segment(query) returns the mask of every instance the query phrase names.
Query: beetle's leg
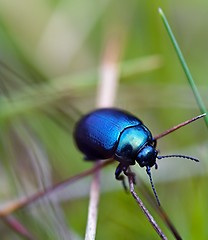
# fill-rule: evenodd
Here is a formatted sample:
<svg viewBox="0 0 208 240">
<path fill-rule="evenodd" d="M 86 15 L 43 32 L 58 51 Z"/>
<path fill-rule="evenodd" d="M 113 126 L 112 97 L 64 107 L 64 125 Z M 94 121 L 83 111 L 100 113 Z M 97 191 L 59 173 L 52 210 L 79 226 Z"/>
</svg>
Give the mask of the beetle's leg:
<svg viewBox="0 0 208 240">
<path fill-rule="evenodd" d="M 156 148 L 157 142 L 157 140 L 155 139 L 153 139 L 153 147 Z M 158 166 L 156 162 L 155 163 L 155 169 L 158 169 Z M 159 153 L 159 150 L 156 151 Z"/>
<path fill-rule="evenodd" d="M 122 181 L 122 184 L 126 192 L 127 190 L 128 192 L 128 189 L 126 185 L 124 176 L 122 175 L 121 174 L 123 170 L 123 166 L 120 162 L 116 169 L 115 174 L 115 178 L 120 181 Z"/>
<path fill-rule="evenodd" d="M 124 173 L 127 177 L 131 177 L 133 181 L 134 184 L 136 184 L 135 175 L 136 174 L 132 172 L 129 167 L 125 167 L 127 168 L 123 169 Z"/>
<path fill-rule="evenodd" d="M 157 142 L 157 140 L 155 139 L 153 139 L 153 147 L 156 148 Z"/>
</svg>

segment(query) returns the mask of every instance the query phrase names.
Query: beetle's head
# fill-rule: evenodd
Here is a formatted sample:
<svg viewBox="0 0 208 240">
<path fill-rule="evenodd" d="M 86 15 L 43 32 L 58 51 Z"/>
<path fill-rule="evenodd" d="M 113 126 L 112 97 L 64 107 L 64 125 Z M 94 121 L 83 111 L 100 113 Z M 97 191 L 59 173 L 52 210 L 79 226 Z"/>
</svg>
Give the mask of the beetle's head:
<svg viewBox="0 0 208 240">
<path fill-rule="evenodd" d="M 158 152 L 155 148 L 154 146 L 150 145 L 145 145 L 138 153 L 136 159 L 135 159 L 140 166 L 141 167 L 151 167 L 155 165 Z"/>
<path fill-rule="evenodd" d="M 158 152 L 155 148 L 155 144 L 153 147 L 151 144 L 147 144 L 149 145 L 145 145 L 142 149 L 141 148 L 137 155 L 136 160 L 140 167 L 146 167 L 146 171 L 149 177 L 152 188 L 153 191 L 157 201 L 157 202 L 160 207 L 160 202 L 154 186 L 152 178 L 150 168 L 155 165 L 155 167 L 157 167 L 156 162 L 156 160 Z"/>
</svg>

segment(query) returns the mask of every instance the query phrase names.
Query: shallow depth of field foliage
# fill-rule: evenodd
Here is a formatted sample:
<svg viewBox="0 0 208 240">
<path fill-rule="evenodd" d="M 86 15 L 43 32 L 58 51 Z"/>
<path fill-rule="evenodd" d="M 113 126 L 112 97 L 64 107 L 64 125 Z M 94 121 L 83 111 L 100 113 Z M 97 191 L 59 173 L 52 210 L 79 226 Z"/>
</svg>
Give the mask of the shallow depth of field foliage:
<svg viewBox="0 0 208 240">
<path fill-rule="evenodd" d="M 198 87 L 201 95 L 206 104 L 208 100 L 207 66 L 208 18 L 208 1 L 165 1 L 133 0 L 127 1 L 97 0 L 0 0 L 0 7 L 0 204 L 1 210 L 8 204 L 61 181 L 92 167 L 92 163 L 83 161 L 83 157 L 74 146 L 72 133 L 75 123 L 81 115 L 95 108 L 101 66 L 107 53 L 109 58 L 118 50 L 118 73 L 119 82 L 115 102 L 115 106 L 128 110 L 143 120 L 154 136 L 171 127 L 200 113 L 186 78 L 168 37 L 158 13 L 158 7 L 162 7 L 169 21 Z M 162 155 L 174 153 L 190 155 L 201 159 L 199 164 L 183 159 L 165 159 L 158 162 L 159 170 L 152 170 L 154 181 L 163 207 L 184 239 L 208 239 L 207 221 L 208 201 L 207 174 L 208 166 L 207 129 L 202 119 L 159 140 L 157 147 Z M 44 198 L 34 202 L 28 206 L 15 212 L 10 217 L 24 228 L 28 239 L 84 239 L 91 177 L 87 177 Z M 159 239 L 152 227 L 130 195 L 125 193 L 120 183 L 113 179 L 116 163 L 102 170 L 101 187 L 97 232 L 97 239 L 144 239 Z M 0 239 L 25 239 L 11 227 L 9 219 L 2 219 L 0 226 Z M 152 208 L 147 206 L 169 239 L 173 239 L 170 232 Z M 131 169 L 150 187 L 145 170 L 136 165 Z"/>
</svg>

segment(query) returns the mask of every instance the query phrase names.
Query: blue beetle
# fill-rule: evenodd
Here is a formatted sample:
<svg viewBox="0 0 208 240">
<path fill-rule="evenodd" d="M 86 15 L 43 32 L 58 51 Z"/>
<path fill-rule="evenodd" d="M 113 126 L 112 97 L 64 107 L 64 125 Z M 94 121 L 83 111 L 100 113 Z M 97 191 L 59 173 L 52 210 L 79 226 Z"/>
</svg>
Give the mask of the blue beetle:
<svg viewBox="0 0 208 240">
<path fill-rule="evenodd" d="M 150 169 L 153 166 L 157 167 L 156 158 L 160 159 L 166 157 L 181 157 L 190 159 L 198 162 L 198 159 L 182 155 L 176 155 L 158 156 L 158 152 L 156 149 L 156 139 L 153 138 L 151 133 L 141 120 L 129 113 L 125 111 L 114 108 L 104 108 L 95 110 L 81 118 L 76 125 L 74 133 L 74 138 L 78 148 L 85 155 L 85 159 L 93 161 L 113 158 L 119 162 L 115 172 L 115 176 L 117 180 L 122 180 L 125 188 L 123 176 L 121 175 L 122 171 L 125 175 L 129 175 L 128 170 L 128 166 L 135 165 L 136 161 L 140 167 L 146 167 L 146 171 L 149 176 L 152 188 L 158 203 L 160 204 L 152 181 Z"/>
<path fill-rule="evenodd" d="M 129 165 L 134 165 L 136 160 L 141 167 L 151 167 L 155 165 L 158 152 L 155 150 L 156 142 L 153 138 L 148 128 L 144 125 L 142 121 L 125 111 L 113 108 L 105 108 L 96 110 L 86 115 L 77 123 L 74 134 L 75 141 L 80 151 L 84 153 L 87 159 L 93 161 L 101 159 L 106 159 L 113 158 L 120 163 L 117 168 L 115 173 L 117 180 L 122 171 L 125 173 Z"/>
</svg>

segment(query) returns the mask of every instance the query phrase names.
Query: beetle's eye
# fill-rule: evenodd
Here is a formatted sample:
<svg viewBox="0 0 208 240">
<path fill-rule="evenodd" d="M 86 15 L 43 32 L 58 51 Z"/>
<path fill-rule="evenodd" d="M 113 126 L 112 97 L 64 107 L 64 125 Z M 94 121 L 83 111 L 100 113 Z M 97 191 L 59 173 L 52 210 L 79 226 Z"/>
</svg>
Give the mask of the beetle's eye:
<svg viewBox="0 0 208 240">
<path fill-rule="evenodd" d="M 149 145 L 146 146 L 140 150 L 136 158 L 136 160 L 141 167 L 147 166 L 151 167 L 155 165 L 156 159 L 158 153 L 153 146 Z"/>
</svg>

